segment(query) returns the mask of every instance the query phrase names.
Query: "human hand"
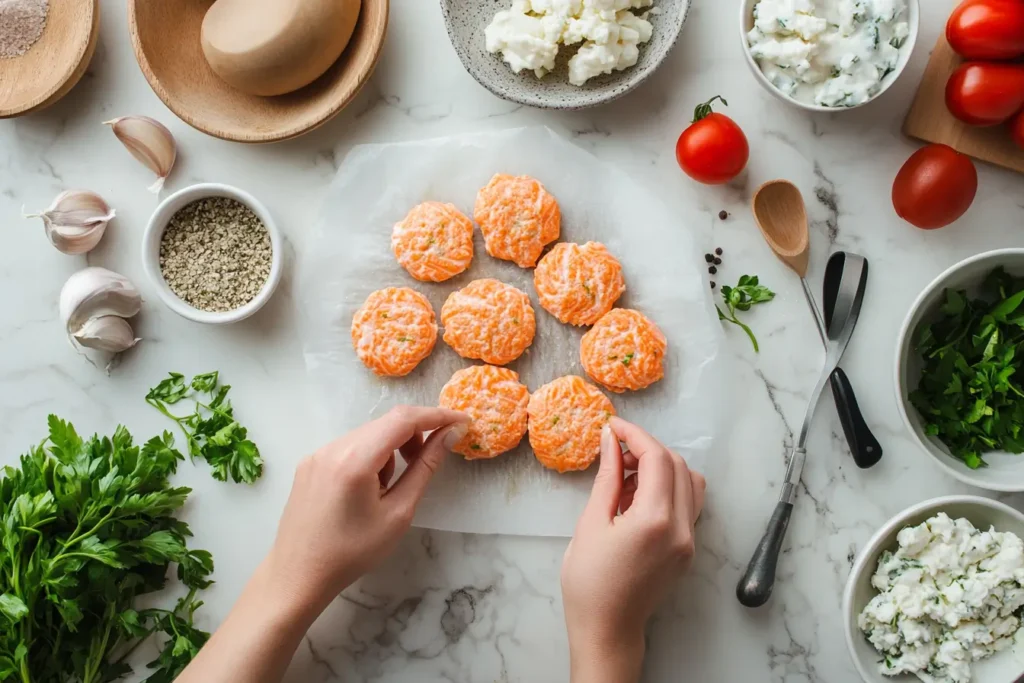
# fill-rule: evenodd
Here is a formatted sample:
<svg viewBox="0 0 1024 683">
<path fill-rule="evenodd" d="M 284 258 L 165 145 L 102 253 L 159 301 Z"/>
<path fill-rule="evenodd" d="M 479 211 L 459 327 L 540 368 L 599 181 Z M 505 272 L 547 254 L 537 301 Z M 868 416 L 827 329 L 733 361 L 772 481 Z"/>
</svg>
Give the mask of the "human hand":
<svg viewBox="0 0 1024 683">
<path fill-rule="evenodd" d="M 688 567 L 694 554 L 694 525 L 703 507 L 706 482 L 699 473 L 691 472 L 682 458 L 674 454 L 639 427 L 614 417 L 602 435 L 600 465 L 591 496 L 566 552 L 562 570 L 562 588 L 569 640 L 573 681 L 638 681 L 644 652 L 644 626 L 671 587 L 673 580 Z M 625 442 L 629 451 L 623 454 L 619 441 Z M 624 470 L 636 471 L 624 480 Z"/>
<path fill-rule="evenodd" d="M 382 417 L 360 427 L 303 460 L 297 468 L 292 490 L 279 525 L 276 539 L 265 565 L 272 584 L 287 592 L 290 603 L 303 606 L 316 615 L 345 588 L 389 556 L 411 524 L 417 506 L 431 480 L 452 447 L 467 432 L 470 418 L 463 413 L 437 408 L 396 407 Z M 392 486 L 397 449 L 407 463 L 407 468 Z M 423 432 L 432 432 L 425 440 Z"/>
</svg>

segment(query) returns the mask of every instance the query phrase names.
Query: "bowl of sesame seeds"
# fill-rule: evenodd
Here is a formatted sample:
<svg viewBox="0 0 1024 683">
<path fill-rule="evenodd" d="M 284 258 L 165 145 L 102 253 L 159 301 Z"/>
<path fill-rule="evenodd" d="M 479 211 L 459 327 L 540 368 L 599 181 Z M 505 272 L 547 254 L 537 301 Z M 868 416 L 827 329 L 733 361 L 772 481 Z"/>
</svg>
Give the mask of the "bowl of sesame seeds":
<svg viewBox="0 0 1024 683">
<path fill-rule="evenodd" d="M 188 319 L 202 323 L 221 324 L 236 322 L 252 315 L 268 301 L 279 283 L 282 271 L 282 237 L 268 210 L 250 194 L 228 185 L 205 183 L 191 186 L 168 196 L 156 209 L 147 226 L 143 241 L 143 264 L 161 299 L 171 310 Z"/>
</svg>

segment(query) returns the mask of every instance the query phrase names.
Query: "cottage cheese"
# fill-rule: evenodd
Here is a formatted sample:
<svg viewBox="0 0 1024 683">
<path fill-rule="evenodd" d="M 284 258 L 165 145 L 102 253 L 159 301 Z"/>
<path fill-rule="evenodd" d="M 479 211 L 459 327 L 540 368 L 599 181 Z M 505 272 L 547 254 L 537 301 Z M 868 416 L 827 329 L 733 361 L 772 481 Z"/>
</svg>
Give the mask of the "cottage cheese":
<svg viewBox="0 0 1024 683">
<path fill-rule="evenodd" d="M 883 78 L 896 68 L 902 47 L 909 35 L 906 0 L 761 0 L 754 7 L 754 28 L 746 35 L 751 53 L 766 77 L 776 88 L 799 101 L 829 107 L 849 107 L 864 103 L 880 91 Z"/>
<path fill-rule="evenodd" d="M 653 28 L 645 15 L 641 16 L 632 11 L 650 7 L 654 0 L 513 0 L 512 8 L 497 13 L 485 32 L 487 51 L 501 54 L 503 59 L 517 73 L 530 69 L 540 79 L 553 70 L 561 46 L 581 45 L 568 62 L 570 84 L 581 86 L 595 76 L 629 68 L 638 62 L 639 46 L 651 40 Z"/>
<path fill-rule="evenodd" d="M 871 584 L 880 591 L 859 615 L 858 626 L 883 656 L 879 668 L 884 675 L 914 674 L 927 683 L 969 683 L 971 663 L 1010 646 L 1021 625 L 1017 614 L 1024 604 L 1024 542 L 1012 533 L 978 530 L 964 518 L 953 520 L 942 512 L 921 525 L 902 529 L 897 538 L 899 547 L 895 553 L 884 552 Z"/>
</svg>

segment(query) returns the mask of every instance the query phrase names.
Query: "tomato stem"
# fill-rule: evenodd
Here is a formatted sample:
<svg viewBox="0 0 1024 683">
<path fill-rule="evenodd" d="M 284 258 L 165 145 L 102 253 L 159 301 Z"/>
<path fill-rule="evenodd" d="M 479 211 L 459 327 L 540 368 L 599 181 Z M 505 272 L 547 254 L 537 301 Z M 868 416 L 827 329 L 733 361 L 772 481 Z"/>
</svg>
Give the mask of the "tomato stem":
<svg viewBox="0 0 1024 683">
<path fill-rule="evenodd" d="M 717 95 L 707 101 L 695 107 L 693 124 L 709 116 L 713 111 L 712 105 L 716 99 L 721 101 L 723 105 L 728 106 L 727 101 L 719 95 Z"/>
</svg>

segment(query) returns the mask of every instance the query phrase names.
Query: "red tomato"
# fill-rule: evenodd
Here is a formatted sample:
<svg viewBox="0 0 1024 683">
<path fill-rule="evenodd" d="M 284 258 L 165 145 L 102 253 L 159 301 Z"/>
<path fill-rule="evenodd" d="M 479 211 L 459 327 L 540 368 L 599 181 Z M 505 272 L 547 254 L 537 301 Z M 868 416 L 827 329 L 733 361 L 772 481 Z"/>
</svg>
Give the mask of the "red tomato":
<svg viewBox="0 0 1024 683">
<path fill-rule="evenodd" d="M 922 229 L 934 229 L 944 227 L 961 217 L 973 202 L 977 189 L 977 172 L 970 158 L 945 145 L 931 144 L 915 152 L 900 169 L 893 184 L 892 199 L 896 212 L 901 218 Z"/>
<path fill-rule="evenodd" d="M 1024 3 L 1019 0 L 966 0 L 950 14 L 946 29 L 947 40 L 953 49 L 966 59 L 1007 60 L 1024 54 Z"/>
<path fill-rule="evenodd" d="M 1006 121 L 1024 107 L 1024 65 L 980 62 L 969 62 L 960 66 L 950 77 L 947 83 L 945 96 L 947 107 L 956 118 L 971 125 L 983 126 L 996 125 Z"/>
<path fill-rule="evenodd" d="M 1012 139 L 1020 149 L 1024 150 L 1024 110 L 1015 116 L 1010 122 Z"/>
<path fill-rule="evenodd" d="M 725 115 L 713 112 L 711 106 L 715 99 L 720 99 L 724 105 L 728 104 L 719 95 L 696 108 L 694 120 L 689 127 L 682 132 L 676 144 L 676 158 L 683 171 L 693 179 L 705 184 L 723 184 L 734 178 L 742 172 L 749 158 L 749 146 L 745 134 L 734 121 Z"/>
</svg>

